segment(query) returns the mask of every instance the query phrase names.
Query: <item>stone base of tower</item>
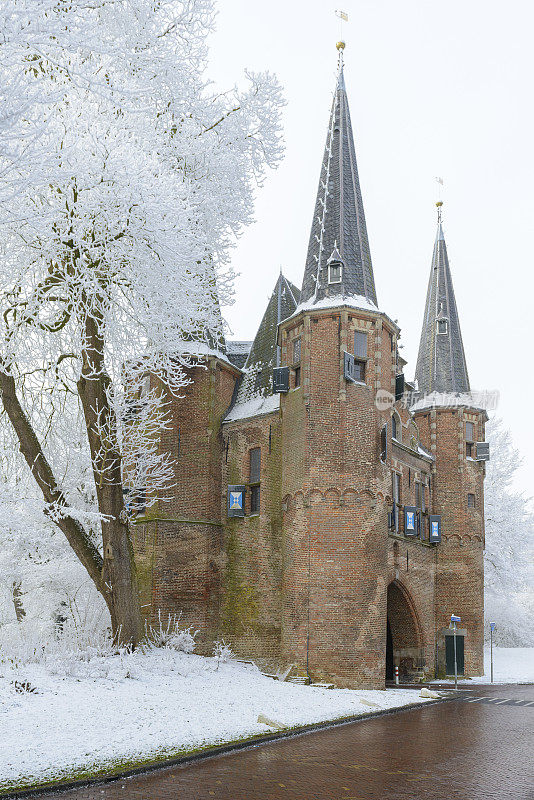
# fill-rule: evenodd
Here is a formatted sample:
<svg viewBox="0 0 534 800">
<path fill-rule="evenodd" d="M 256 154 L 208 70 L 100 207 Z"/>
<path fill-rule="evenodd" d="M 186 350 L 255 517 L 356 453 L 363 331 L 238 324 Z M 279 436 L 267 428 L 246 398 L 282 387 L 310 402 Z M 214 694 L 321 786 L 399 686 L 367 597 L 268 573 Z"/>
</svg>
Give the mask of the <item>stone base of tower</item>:
<svg viewBox="0 0 534 800">
<path fill-rule="evenodd" d="M 283 664 L 294 665 L 292 674 L 309 677 L 312 683 L 325 681 L 332 683 L 338 688 L 363 689 L 385 689 L 385 648 L 383 644 L 377 649 L 365 648 L 359 649 L 354 648 L 355 631 L 351 625 L 344 626 L 326 627 L 315 625 L 313 629 L 314 640 L 310 638 L 309 653 L 306 652 L 307 646 L 306 631 L 302 630 L 298 641 L 292 636 L 293 649 L 288 647 L 287 636 L 283 656 Z M 331 643 L 334 638 L 337 643 L 334 647 Z"/>
<path fill-rule="evenodd" d="M 309 675 L 312 680 L 327 680 L 340 687 L 378 689 L 384 688 L 385 680 L 387 565 L 387 535 L 383 521 L 388 519 L 384 504 L 366 491 L 328 489 L 324 491 L 315 488 L 304 494 L 300 492 L 285 499 L 283 556 L 284 572 L 282 592 L 283 596 L 282 653 L 286 663 L 294 663 L 302 675 Z"/>
</svg>

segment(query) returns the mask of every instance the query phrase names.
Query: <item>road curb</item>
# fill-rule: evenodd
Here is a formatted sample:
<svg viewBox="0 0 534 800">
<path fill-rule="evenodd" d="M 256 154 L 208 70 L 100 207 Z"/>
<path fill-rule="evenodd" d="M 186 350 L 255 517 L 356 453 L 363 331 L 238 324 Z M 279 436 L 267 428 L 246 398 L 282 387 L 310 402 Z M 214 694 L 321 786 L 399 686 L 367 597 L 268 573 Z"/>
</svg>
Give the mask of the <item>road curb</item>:
<svg viewBox="0 0 534 800">
<path fill-rule="evenodd" d="M 425 708 L 456 699 L 455 695 L 447 697 L 372 712 L 313 723 L 267 734 L 261 734 L 226 744 L 209 746 L 199 752 L 147 764 L 107 776 L 101 775 L 97 777 L 71 781 L 61 781 L 41 787 L 25 789 L 7 794 L 0 793 L 0 800 L 20 800 L 33 797 L 46 797 L 56 793 L 111 783 L 139 775 L 190 764 L 211 758 L 253 748 L 270 742 L 288 739 L 315 732 L 397 713 Z"/>
</svg>

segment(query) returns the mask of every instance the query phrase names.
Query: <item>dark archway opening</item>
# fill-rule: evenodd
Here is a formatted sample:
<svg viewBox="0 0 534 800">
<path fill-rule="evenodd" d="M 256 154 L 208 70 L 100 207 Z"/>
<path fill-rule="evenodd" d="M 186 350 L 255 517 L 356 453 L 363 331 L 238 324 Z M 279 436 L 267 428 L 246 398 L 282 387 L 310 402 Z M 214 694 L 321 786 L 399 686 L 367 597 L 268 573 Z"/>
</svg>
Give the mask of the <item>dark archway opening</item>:
<svg viewBox="0 0 534 800">
<path fill-rule="evenodd" d="M 394 680 L 394 668 L 393 645 L 391 629 L 389 619 L 387 619 L 387 627 L 386 650 L 386 680 Z"/>
<path fill-rule="evenodd" d="M 398 665 L 400 681 L 411 681 L 425 669 L 423 657 L 421 633 L 413 604 L 407 591 L 401 585 L 394 581 L 388 586 L 387 595 L 386 669 L 386 680 L 394 680 L 394 667 Z"/>
</svg>

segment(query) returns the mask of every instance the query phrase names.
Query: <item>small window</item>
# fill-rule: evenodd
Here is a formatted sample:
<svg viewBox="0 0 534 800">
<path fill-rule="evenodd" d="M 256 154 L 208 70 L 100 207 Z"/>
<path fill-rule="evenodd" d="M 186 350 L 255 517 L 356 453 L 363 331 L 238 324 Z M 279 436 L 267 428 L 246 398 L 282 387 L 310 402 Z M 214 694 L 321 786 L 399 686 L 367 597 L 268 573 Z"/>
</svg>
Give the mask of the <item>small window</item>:
<svg viewBox="0 0 534 800">
<path fill-rule="evenodd" d="M 402 441 L 402 427 L 400 419 L 395 413 L 392 417 L 392 437 L 398 441 Z"/>
<path fill-rule="evenodd" d="M 393 496 L 393 501 L 395 520 L 395 531 L 398 532 L 399 530 L 399 515 L 397 507 L 401 501 L 401 475 L 398 473 L 393 473 L 392 478 L 393 484 L 392 488 Z"/>
<path fill-rule="evenodd" d="M 260 510 L 260 486 L 261 464 L 261 448 L 253 448 L 249 451 L 250 469 L 250 484 L 254 484 L 250 488 L 250 494 L 251 498 L 250 505 L 250 514 L 258 514 Z"/>
<path fill-rule="evenodd" d="M 355 360 L 354 365 L 354 378 L 356 381 L 365 382 L 365 373 L 366 361 L 361 361 Z"/>
<path fill-rule="evenodd" d="M 251 487 L 250 514 L 259 514 L 260 510 L 260 485 L 255 485 Z"/>
<path fill-rule="evenodd" d="M 364 359 L 367 358 L 367 352 L 368 338 L 367 334 L 356 330 L 354 337 L 354 354 L 356 358 Z"/>
<path fill-rule="evenodd" d="M 475 495 L 471 493 L 468 493 L 467 498 L 467 504 L 468 508 L 474 508 L 475 506 Z"/>
<path fill-rule="evenodd" d="M 341 262 L 333 262 L 328 265 L 328 282 L 331 284 L 336 283 L 340 283 L 342 278 L 342 266 Z"/>
<path fill-rule="evenodd" d="M 474 442 L 474 423 L 472 422 L 467 422 L 465 423 L 466 433 L 466 441 L 472 443 Z"/>
<path fill-rule="evenodd" d="M 424 484 L 421 484 L 421 508 L 424 513 L 426 510 L 426 488 Z"/>
<path fill-rule="evenodd" d="M 396 503 L 401 503 L 401 475 L 398 473 L 393 473 L 393 498 Z"/>
<path fill-rule="evenodd" d="M 417 509 L 421 509 L 421 484 L 417 482 L 415 484 L 415 504 Z"/>
<path fill-rule="evenodd" d="M 466 445 L 466 456 L 469 457 L 473 457 L 473 448 L 474 446 L 472 442 L 467 442 Z"/>
<path fill-rule="evenodd" d="M 300 366 L 299 366 L 294 369 L 294 387 L 295 389 L 300 387 L 301 383 L 301 370 Z"/>
<path fill-rule="evenodd" d="M 440 334 L 447 334 L 448 332 L 448 320 L 446 319 L 441 319 L 437 320 L 437 333 Z"/>
<path fill-rule="evenodd" d="M 251 484 L 260 482 L 261 463 L 261 448 L 257 447 L 259 448 L 254 448 L 249 451 L 250 465 L 250 482 Z"/>
<path fill-rule="evenodd" d="M 299 337 L 294 340 L 293 345 L 293 364 L 300 364 L 301 358 L 301 338 Z"/>
</svg>

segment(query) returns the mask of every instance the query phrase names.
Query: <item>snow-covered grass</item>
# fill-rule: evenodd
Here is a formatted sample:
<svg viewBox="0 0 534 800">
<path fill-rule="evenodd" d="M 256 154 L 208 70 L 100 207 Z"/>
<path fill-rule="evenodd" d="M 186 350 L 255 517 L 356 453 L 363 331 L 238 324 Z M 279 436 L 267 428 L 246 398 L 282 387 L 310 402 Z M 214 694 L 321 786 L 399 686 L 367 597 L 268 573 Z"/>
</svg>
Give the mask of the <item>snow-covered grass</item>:
<svg viewBox="0 0 534 800">
<path fill-rule="evenodd" d="M 131 653 L 85 655 L 85 661 L 78 657 L 42 659 L 36 662 L 0 662 L 0 791 L 119 768 L 123 765 L 162 759 L 208 746 L 270 732 L 270 728 L 256 721 L 259 714 L 290 727 L 382 710 L 422 701 L 417 691 L 404 689 L 380 691 L 331 690 L 276 681 L 263 675 L 254 665 L 228 661 L 223 657 L 207 658 L 167 648 Z"/>
<path fill-rule="evenodd" d="M 494 670 L 494 683 L 534 683 L 534 647 L 512 648 L 506 648 L 494 646 L 493 650 Z M 490 682 L 491 673 L 490 660 L 490 647 L 486 646 L 484 651 L 485 673 L 483 677 L 476 677 L 466 680 L 459 679 L 463 686 L 474 683 L 485 684 Z M 453 680 L 444 681 L 440 680 L 436 683 L 454 683 Z"/>
<path fill-rule="evenodd" d="M 494 672 L 494 683 L 534 683 L 534 647 L 522 647 L 506 648 L 493 646 Z M 490 679 L 490 646 L 485 646 L 485 673 L 484 677 L 473 678 L 472 682 L 487 683 Z"/>
</svg>

